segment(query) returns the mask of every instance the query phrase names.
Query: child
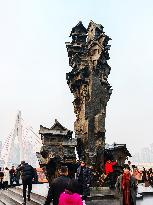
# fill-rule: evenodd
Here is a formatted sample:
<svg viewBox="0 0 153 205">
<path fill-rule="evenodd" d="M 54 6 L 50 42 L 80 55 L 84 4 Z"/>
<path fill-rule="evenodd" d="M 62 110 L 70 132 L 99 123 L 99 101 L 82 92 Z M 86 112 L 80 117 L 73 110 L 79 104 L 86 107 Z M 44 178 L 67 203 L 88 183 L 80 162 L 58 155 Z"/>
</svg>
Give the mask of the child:
<svg viewBox="0 0 153 205">
<path fill-rule="evenodd" d="M 66 189 L 65 188 L 65 192 L 63 192 L 60 196 L 59 200 L 59 204 L 57 205 L 83 205 L 83 203 L 81 197 L 77 192 L 79 191 L 78 188 L 78 184 L 76 180 L 74 179 L 72 179 L 69 183 Z"/>
</svg>

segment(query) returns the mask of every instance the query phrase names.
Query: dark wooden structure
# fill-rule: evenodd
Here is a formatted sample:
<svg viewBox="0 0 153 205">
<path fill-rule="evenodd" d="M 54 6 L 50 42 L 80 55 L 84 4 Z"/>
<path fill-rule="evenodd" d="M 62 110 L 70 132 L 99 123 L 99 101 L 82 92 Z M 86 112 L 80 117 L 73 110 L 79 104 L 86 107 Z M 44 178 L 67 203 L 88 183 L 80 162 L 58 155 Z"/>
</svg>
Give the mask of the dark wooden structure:
<svg viewBox="0 0 153 205">
<path fill-rule="evenodd" d="M 43 145 L 41 149 L 40 153 L 36 153 L 39 160 L 40 166 L 45 168 L 46 170 L 46 174 L 48 178 L 50 181 L 55 177 L 57 169 L 58 168 L 62 165 L 67 165 L 71 167 L 72 164 L 75 164 L 76 160 L 75 148 L 77 144 L 76 139 L 72 138 L 72 133 L 74 133 L 63 126 L 62 126 L 56 119 L 54 124 L 51 128 L 47 128 L 40 125 L 40 126 L 39 134 L 41 134 L 42 143 Z"/>
</svg>

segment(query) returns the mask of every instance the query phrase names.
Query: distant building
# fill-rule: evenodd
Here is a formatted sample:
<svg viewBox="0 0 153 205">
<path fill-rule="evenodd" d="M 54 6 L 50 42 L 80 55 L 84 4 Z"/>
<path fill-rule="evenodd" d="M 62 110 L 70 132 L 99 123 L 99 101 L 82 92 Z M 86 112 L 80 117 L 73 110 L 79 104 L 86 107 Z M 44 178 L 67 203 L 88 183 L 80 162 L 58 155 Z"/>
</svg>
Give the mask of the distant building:
<svg viewBox="0 0 153 205">
<path fill-rule="evenodd" d="M 142 148 L 140 151 L 140 152 L 135 153 L 132 158 L 131 161 L 134 163 L 142 164 L 143 163 L 153 163 L 153 144 L 150 145 L 150 146 Z"/>
<path fill-rule="evenodd" d="M 149 147 L 144 147 L 146 148 L 141 149 L 141 160 L 142 162 L 146 162 L 150 163 L 151 161 L 151 152 Z"/>
<path fill-rule="evenodd" d="M 133 164 L 134 162 L 134 164 L 137 163 L 141 163 L 141 157 L 139 152 L 138 152 L 133 155 L 131 160 Z"/>
</svg>

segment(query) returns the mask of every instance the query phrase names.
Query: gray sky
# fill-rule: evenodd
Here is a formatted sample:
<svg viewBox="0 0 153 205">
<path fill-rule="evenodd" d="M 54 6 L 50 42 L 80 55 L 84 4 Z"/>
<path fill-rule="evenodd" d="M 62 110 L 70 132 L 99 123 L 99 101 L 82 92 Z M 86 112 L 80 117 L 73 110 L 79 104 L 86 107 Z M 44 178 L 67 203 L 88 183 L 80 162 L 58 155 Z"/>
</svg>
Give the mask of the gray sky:
<svg viewBox="0 0 153 205">
<path fill-rule="evenodd" d="M 72 27 L 74 27 L 81 19 L 86 27 L 91 19 L 103 25 L 105 33 L 112 37 L 109 63 L 112 69 L 109 80 L 113 88 L 113 93 L 107 107 L 107 112 L 106 127 L 107 131 L 106 136 L 107 142 L 127 143 L 128 148 L 134 153 L 142 147 L 147 146 L 153 142 L 153 47 L 153 0 L 147 0 L 80 0 L 75 1 L 69 0 L 28 0 L 24 1 L 18 0 L 0 0 L 0 123 L 0 139 L 4 139 L 9 133 L 14 126 L 16 115 L 18 110 L 22 110 L 22 114 L 25 121 L 31 124 L 36 132 L 38 132 L 40 124 L 50 127 L 56 118 L 68 128 L 73 129 L 73 123 L 75 118 L 72 105 L 73 97 L 66 83 L 65 74 L 72 69 L 68 65 L 67 52 L 65 46 L 65 42 L 70 40 L 68 37 Z"/>
</svg>

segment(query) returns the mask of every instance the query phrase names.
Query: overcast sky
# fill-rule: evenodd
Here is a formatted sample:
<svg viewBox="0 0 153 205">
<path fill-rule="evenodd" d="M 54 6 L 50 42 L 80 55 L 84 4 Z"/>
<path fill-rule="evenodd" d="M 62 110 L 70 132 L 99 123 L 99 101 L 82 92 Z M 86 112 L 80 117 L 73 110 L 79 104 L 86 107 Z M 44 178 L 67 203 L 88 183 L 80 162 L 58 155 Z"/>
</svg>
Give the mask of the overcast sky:
<svg viewBox="0 0 153 205">
<path fill-rule="evenodd" d="M 110 143 L 126 143 L 132 154 L 133 153 L 153 142 L 153 0 L 55 0 L 0 0 L 0 139 L 4 139 L 8 135 L 14 126 L 16 115 L 18 110 L 22 110 L 22 118 L 31 125 L 37 133 L 41 124 L 50 128 L 56 117 L 67 128 L 72 129 L 75 118 L 72 105 L 73 97 L 66 83 L 66 73 L 71 70 L 68 64 L 68 60 L 65 42 L 70 41 L 69 36 L 71 29 L 81 20 L 86 27 L 91 19 L 92 20 L 103 25 L 105 33 L 112 38 L 109 63 L 112 68 L 109 81 L 113 88 L 113 93 L 107 107 L 106 131 L 106 141 Z"/>
</svg>

